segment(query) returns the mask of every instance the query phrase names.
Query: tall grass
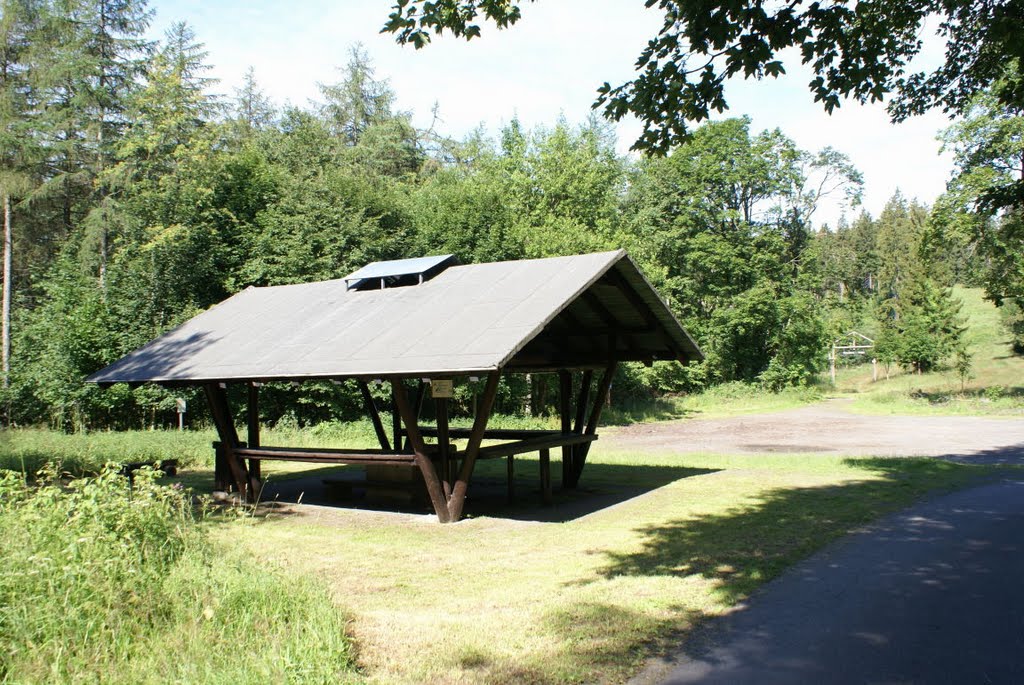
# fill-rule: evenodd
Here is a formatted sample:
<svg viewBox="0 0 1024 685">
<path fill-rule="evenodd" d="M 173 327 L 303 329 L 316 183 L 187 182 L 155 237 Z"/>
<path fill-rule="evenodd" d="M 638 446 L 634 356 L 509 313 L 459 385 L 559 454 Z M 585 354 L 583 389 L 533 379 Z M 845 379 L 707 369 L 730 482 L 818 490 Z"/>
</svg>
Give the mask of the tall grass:
<svg viewBox="0 0 1024 685">
<path fill-rule="evenodd" d="M 20 473 L 0 471 L 0 537 L 4 542 L 4 554 L 0 556 L 0 683 L 143 682 L 263 683 L 268 682 L 332 683 L 355 679 L 344 620 L 323 590 L 308 580 L 288 580 L 210 542 L 194 514 L 190 495 L 179 489 L 158 485 L 153 471 L 140 472 L 133 487 L 113 469 L 63 485 L 51 472 L 41 485 L 29 486 Z"/>
<path fill-rule="evenodd" d="M 16 470 L 26 474 L 34 474 L 48 464 L 55 464 L 60 470 L 76 475 L 96 475 L 109 463 L 150 462 L 177 458 L 181 466 L 186 467 L 212 463 L 211 442 L 216 439 L 214 431 L 143 431 L 78 433 L 69 434 L 43 429 L 8 429 L 0 431 L 0 469 Z"/>
</svg>

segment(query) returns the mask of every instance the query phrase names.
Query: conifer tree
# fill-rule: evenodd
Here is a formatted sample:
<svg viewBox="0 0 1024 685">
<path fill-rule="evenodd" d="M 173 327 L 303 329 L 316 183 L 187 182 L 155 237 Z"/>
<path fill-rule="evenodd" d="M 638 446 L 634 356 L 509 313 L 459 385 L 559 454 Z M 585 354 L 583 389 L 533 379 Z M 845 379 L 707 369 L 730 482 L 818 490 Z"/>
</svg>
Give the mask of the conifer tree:
<svg viewBox="0 0 1024 685">
<path fill-rule="evenodd" d="M 245 74 L 242 87 L 235 89 L 235 97 L 232 110 L 237 129 L 241 138 L 246 138 L 257 132 L 265 129 L 272 124 L 276 116 L 276 112 L 272 102 L 261 89 L 257 81 L 254 68 L 250 66 Z"/>
<path fill-rule="evenodd" d="M 143 37 L 151 16 L 144 0 L 68 0 L 60 5 L 50 7 L 38 37 L 34 87 L 38 90 L 42 113 L 39 131 L 44 138 L 49 155 L 46 173 L 46 195 L 57 198 L 62 205 L 61 217 L 65 235 L 84 224 L 88 242 L 92 244 L 98 283 L 104 285 L 108 254 L 109 189 L 101 180 L 102 173 L 111 165 L 115 145 L 127 123 L 124 113 L 132 93 L 138 88 L 140 75 L 152 46 Z"/>
<path fill-rule="evenodd" d="M 959 353 L 965 354 L 963 336 L 964 322 L 960 314 L 962 303 L 955 299 L 951 291 L 934 277 L 936 256 L 928 254 L 925 239 L 927 235 L 927 214 L 924 208 L 907 202 L 898 193 L 889 202 L 878 221 L 877 246 L 880 261 L 877 315 L 881 332 L 876 340 L 878 357 L 887 362 L 895 362 L 921 372 L 932 370 Z"/>
<path fill-rule="evenodd" d="M 372 61 L 360 44 L 350 48 L 349 61 L 342 71 L 343 77 L 340 82 L 333 84 L 319 84 L 320 91 L 325 100 L 320 112 L 333 132 L 349 145 L 356 145 L 368 128 L 376 124 L 381 124 L 394 116 L 393 110 L 395 94 L 387 81 L 376 79 Z"/>
<path fill-rule="evenodd" d="M 0 361 L 3 388 L 7 388 L 9 384 L 11 349 L 11 306 L 13 289 L 14 201 L 28 193 L 33 183 L 32 165 L 38 158 L 40 151 L 32 134 L 31 92 L 28 74 L 32 33 L 39 14 L 37 4 L 31 0 L 1 0 L 0 5 L 0 199 L 3 221 L 3 240 L 2 295 L 0 299 Z"/>
</svg>

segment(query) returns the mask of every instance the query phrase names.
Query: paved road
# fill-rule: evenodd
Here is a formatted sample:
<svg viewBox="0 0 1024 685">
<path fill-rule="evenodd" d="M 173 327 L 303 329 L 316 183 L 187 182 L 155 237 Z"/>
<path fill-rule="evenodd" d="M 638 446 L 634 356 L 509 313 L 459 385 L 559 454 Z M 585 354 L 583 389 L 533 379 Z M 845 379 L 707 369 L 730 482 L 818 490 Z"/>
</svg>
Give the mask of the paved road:
<svg viewBox="0 0 1024 685">
<path fill-rule="evenodd" d="M 945 496 L 916 506 L 838 542 L 755 593 L 746 606 L 720 620 L 709 623 L 692 638 L 665 683 L 679 684 L 872 683 L 1024 684 L 1024 480 L 1007 480 Z M 657 682 L 653 671 L 641 676 L 637 682 Z"/>
</svg>

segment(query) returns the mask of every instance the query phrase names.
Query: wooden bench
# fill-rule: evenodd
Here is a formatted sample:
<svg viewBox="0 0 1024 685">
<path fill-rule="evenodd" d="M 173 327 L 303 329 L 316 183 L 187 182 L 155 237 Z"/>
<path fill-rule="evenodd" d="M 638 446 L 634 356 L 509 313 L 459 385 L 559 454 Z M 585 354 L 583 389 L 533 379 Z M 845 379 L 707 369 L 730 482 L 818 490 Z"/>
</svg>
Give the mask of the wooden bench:
<svg viewBox="0 0 1024 685">
<path fill-rule="evenodd" d="M 372 449 L 361 449 L 357 450 L 283 447 L 261 447 L 256 448 L 239 447 L 232 450 L 237 457 L 246 459 L 292 461 L 312 463 L 328 463 L 366 465 L 366 464 L 400 466 L 415 465 L 415 455 L 390 452 Z"/>
<path fill-rule="evenodd" d="M 408 469 L 418 473 L 415 454 L 395 453 L 377 449 L 338 449 L 283 447 L 267 447 L 263 446 L 254 448 L 244 446 L 233 449 L 237 458 L 260 461 L 269 460 L 329 464 L 361 465 L 367 468 L 367 476 L 365 480 L 351 483 L 326 479 L 324 481 L 325 486 L 347 489 L 357 485 L 371 490 L 399 490 L 408 492 L 407 500 L 415 503 L 418 499 L 417 487 L 423 487 L 422 480 L 413 479 L 403 483 L 401 479 L 387 480 L 379 468 L 374 472 L 374 467 L 393 467 Z"/>
<path fill-rule="evenodd" d="M 539 455 L 539 464 L 542 499 L 545 504 L 552 504 L 552 487 L 550 463 L 550 452 L 551 448 L 568 447 L 590 443 L 597 439 L 597 435 L 589 435 L 573 433 L 562 433 L 558 431 L 544 431 L 534 437 L 488 446 L 481 448 L 478 457 L 480 459 L 507 457 L 508 498 L 511 503 L 514 497 L 514 455 L 537 451 Z"/>
<path fill-rule="evenodd" d="M 595 434 L 591 435 L 572 432 L 564 433 L 558 430 L 516 429 L 489 429 L 484 432 L 483 440 L 510 440 L 505 442 L 480 448 L 477 459 L 491 459 L 507 457 L 508 498 L 511 503 L 514 497 L 514 455 L 539 451 L 539 461 L 542 497 L 545 504 L 550 504 L 552 500 L 550 466 L 550 452 L 551 448 L 572 447 L 593 442 L 599 437 Z M 470 437 L 471 429 L 463 428 L 449 428 L 448 437 L 456 439 Z M 435 427 L 425 426 L 418 428 L 423 436 L 437 437 L 439 430 Z"/>
<path fill-rule="evenodd" d="M 550 452 L 551 448 L 570 447 L 590 443 L 597 440 L 597 435 L 569 433 L 553 430 L 494 429 L 485 431 L 484 440 L 510 440 L 498 444 L 488 445 L 479 449 L 477 459 L 507 458 L 508 497 L 511 502 L 514 497 L 514 456 L 538 451 L 542 497 L 545 504 L 550 504 L 552 500 L 552 489 L 550 465 Z M 391 452 L 375 449 L 336 449 L 281 447 L 250 447 L 242 446 L 232 450 L 239 459 L 294 461 L 298 462 L 374 466 L 412 466 L 416 464 L 416 456 L 412 454 Z M 469 437 L 470 429 L 449 429 L 449 436 L 454 438 Z M 426 436 L 436 436 L 437 428 L 425 427 L 420 430 Z M 458 458 L 459 452 L 450 446 L 448 454 L 449 459 Z M 428 445 L 433 453 L 437 445 Z M 427 454 L 433 459 L 435 454 Z"/>
<path fill-rule="evenodd" d="M 562 431 L 556 430 L 530 429 L 487 429 L 484 433 L 483 440 L 497 440 L 506 439 L 517 440 L 528 439 L 543 436 L 562 435 Z M 472 432 L 471 428 L 449 428 L 448 432 L 449 438 L 469 438 Z M 436 437 L 438 433 L 438 428 L 430 426 L 424 426 L 419 428 L 421 434 L 425 436 Z"/>
<path fill-rule="evenodd" d="M 120 473 L 128 478 L 130 482 L 133 482 L 136 471 L 145 467 L 149 467 L 161 471 L 166 477 L 174 477 L 177 475 L 178 463 L 178 459 L 168 459 L 166 460 L 159 460 L 128 462 L 121 465 Z"/>
</svg>

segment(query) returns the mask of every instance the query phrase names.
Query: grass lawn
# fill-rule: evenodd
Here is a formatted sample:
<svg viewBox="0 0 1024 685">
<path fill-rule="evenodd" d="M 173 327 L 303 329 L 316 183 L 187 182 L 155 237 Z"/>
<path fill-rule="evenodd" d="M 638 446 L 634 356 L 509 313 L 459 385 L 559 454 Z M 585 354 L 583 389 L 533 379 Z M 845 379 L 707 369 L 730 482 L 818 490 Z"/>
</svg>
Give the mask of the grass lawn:
<svg viewBox="0 0 1024 685">
<path fill-rule="evenodd" d="M 886 379 L 884 366 L 879 365 L 879 380 L 873 383 L 870 363 L 838 370 L 835 392 L 839 395 L 855 398 L 852 409 L 861 413 L 914 415 L 929 414 L 1012 416 L 1024 416 L 1024 357 L 1012 353 L 1010 336 L 1002 326 L 998 310 L 984 298 L 981 289 L 956 287 L 953 292 L 964 304 L 962 313 L 967 319 L 966 341 L 973 360 L 970 377 L 963 383 L 953 369 L 915 375 L 892 366 Z"/>
<path fill-rule="evenodd" d="M 370 683 L 419 683 L 620 682 L 635 673 L 647 656 L 672 647 L 700 620 L 725 612 L 777 573 L 845 532 L 934 492 L 958 488 L 993 472 L 984 468 L 917 459 L 889 460 L 808 456 L 741 456 L 630 454 L 604 452 L 597 446 L 581 482 L 585 496 L 599 497 L 625 487 L 633 497 L 583 516 L 575 515 L 581 498 L 556 494 L 556 510 L 564 520 L 540 523 L 519 508 L 510 516 L 482 516 L 451 525 L 438 525 L 434 516 L 320 508 L 213 523 L 213 537 L 228 546 L 240 544 L 257 558 L 298 577 L 319 577 L 342 612 L 349 614 L 360 667 Z M 535 465 L 523 459 L 524 473 L 535 474 Z M 480 475 L 499 468 L 502 464 L 487 464 Z"/>
</svg>

